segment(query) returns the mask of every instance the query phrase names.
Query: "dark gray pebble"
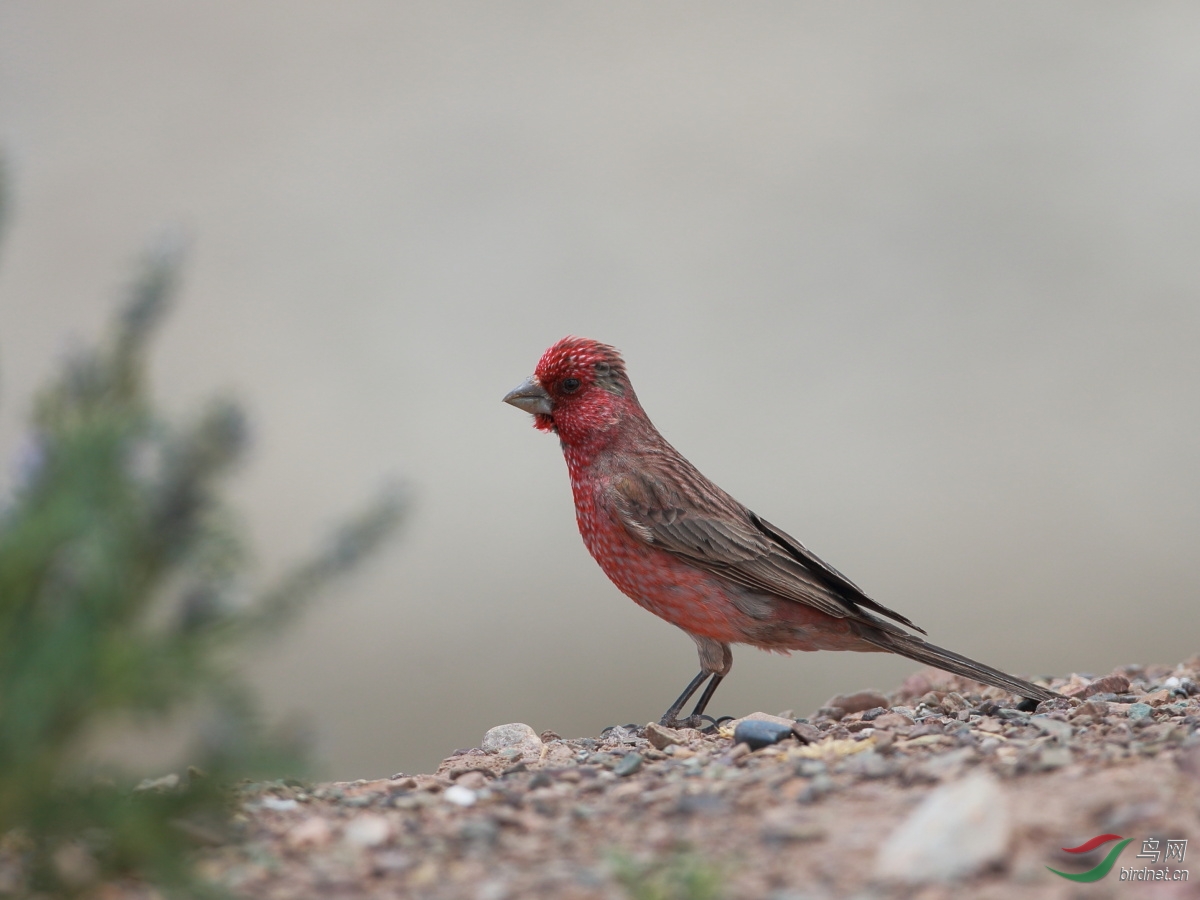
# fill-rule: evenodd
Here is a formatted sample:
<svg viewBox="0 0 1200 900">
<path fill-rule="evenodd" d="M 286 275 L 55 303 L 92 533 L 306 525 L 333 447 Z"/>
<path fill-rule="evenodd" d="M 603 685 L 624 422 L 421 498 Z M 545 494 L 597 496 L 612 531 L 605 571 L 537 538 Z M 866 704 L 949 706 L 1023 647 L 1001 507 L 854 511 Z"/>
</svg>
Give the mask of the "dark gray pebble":
<svg viewBox="0 0 1200 900">
<path fill-rule="evenodd" d="M 644 758 L 639 754 L 634 751 L 625 755 L 613 768 L 614 775 L 623 776 L 632 775 L 640 769 Z"/>
<path fill-rule="evenodd" d="M 1146 719 L 1152 716 L 1153 710 L 1148 704 L 1138 702 L 1131 705 L 1128 711 L 1128 717 L 1135 720 Z"/>
<path fill-rule="evenodd" d="M 1029 717 L 1022 709 L 1000 708 L 994 714 L 1003 719 L 1027 722 Z"/>
<path fill-rule="evenodd" d="M 792 727 L 786 724 L 757 720 L 747 720 L 742 722 L 736 727 L 733 738 L 735 744 L 740 743 L 745 743 L 754 751 L 780 742 L 793 734 Z"/>
</svg>

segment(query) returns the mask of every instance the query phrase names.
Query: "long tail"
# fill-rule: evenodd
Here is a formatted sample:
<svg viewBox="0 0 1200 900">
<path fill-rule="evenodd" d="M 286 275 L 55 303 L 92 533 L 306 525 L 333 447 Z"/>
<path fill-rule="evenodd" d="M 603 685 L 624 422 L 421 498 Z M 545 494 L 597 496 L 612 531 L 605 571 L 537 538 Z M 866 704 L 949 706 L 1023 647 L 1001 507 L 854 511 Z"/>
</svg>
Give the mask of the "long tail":
<svg viewBox="0 0 1200 900">
<path fill-rule="evenodd" d="M 910 659 L 1014 693 L 1026 698 L 1041 700 L 1055 699 L 1061 695 L 966 657 L 927 642 L 916 636 L 886 627 L 877 627 L 863 623 L 855 623 L 857 632 L 862 638 L 884 650 L 896 653 Z"/>
</svg>

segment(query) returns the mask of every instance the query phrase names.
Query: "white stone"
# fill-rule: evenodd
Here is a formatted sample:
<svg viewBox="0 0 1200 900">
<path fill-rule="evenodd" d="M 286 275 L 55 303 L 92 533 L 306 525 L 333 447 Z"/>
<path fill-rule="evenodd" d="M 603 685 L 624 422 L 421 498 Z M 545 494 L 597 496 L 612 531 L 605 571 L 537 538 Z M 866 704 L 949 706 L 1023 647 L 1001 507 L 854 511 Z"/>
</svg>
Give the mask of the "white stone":
<svg viewBox="0 0 1200 900">
<path fill-rule="evenodd" d="M 460 785 L 456 784 L 447 788 L 442 795 L 446 801 L 458 806 L 465 807 L 469 807 L 475 804 L 477 797 L 476 793 L 470 789 Z"/>
<path fill-rule="evenodd" d="M 876 876 L 913 884 L 925 882 L 945 882 L 967 877 L 1002 859 L 1009 845 L 1011 826 L 1006 798 L 998 781 L 989 774 L 979 773 L 934 789 L 893 832 L 881 847 L 876 863 Z"/>
<path fill-rule="evenodd" d="M 518 755 L 524 758 L 538 758 L 543 748 L 543 742 L 537 733 L 528 725 L 521 723 L 512 723 L 491 728 L 484 736 L 481 748 L 489 752 L 499 752 L 505 750 L 516 750 Z"/>
<path fill-rule="evenodd" d="M 391 824 L 384 816 L 373 813 L 364 813 L 357 816 L 346 825 L 344 835 L 346 842 L 357 846 L 369 848 L 379 847 L 388 842 L 391 836 Z"/>
</svg>

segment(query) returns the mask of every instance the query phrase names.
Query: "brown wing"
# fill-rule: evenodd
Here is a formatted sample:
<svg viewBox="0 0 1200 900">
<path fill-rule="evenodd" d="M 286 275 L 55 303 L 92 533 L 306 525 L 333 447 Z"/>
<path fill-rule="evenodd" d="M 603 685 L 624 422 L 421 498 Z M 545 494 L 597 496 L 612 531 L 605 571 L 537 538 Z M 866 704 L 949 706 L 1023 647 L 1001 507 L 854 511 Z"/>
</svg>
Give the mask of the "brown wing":
<svg viewBox="0 0 1200 900">
<path fill-rule="evenodd" d="M 611 490 L 612 503 L 627 530 L 638 539 L 685 558 L 693 564 L 743 586 L 809 605 L 833 616 L 860 619 L 883 625 L 862 608 L 879 613 L 918 631 L 924 632 L 903 616 L 867 597 L 854 583 L 788 535 L 755 515 L 688 466 L 680 486 L 644 473 L 627 473 L 614 480 Z"/>
</svg>

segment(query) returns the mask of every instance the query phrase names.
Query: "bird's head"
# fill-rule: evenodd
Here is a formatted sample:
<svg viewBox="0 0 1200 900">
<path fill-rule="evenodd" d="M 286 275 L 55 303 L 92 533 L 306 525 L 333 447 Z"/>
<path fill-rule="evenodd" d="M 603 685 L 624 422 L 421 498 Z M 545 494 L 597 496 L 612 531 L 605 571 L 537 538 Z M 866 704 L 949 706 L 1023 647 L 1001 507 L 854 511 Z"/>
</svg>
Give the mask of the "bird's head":
<svg viewBox="0 0 1200 900">
<path fill-rule="evenodd" d="M 504 401 L 533 414 L 538 430 L 557 432 L 565 445 L 580 445 L 594 440 L 613 428 L 627 415 L 644 415 L 631 386 L 620 354 L 612 346 L 588 339 L 569 336 L 558 341 L 543 354 L 532 376 L 504 397 Z"/>
</svg>

